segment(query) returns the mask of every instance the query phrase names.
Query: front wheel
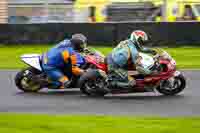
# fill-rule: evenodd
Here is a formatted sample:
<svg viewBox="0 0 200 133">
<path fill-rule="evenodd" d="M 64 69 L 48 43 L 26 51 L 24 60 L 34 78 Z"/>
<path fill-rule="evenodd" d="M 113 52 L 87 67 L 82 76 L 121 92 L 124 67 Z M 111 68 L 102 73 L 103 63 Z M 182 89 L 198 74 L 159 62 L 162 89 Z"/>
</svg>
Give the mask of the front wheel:
<svg viewBox="0 0 200 133">
<path fill-rule="evenodd" d="M 38 72 L 39 74 L 38 70 L 35 69 L 30 67 L 31 68 L 27 68 L 17 73 L 15 77 L 15 83 L 18 88 L 19 89 L 25 92 L 37 92 L 41 89 L 42 89 L 41 85 L 31 80 L 31 77 L 37 74 Z"/>
<path fill-rule="evenodd" d="M 161 80 L 160 86 L 157 87 L 158 92 L 159 92 L 165 95 L 175 95 L 181 92 L 185 89 L 186 83 L 185 77 L 181 74 L 179 75 L 174 77 L 173 80 L 173 81 L 168 80 L 162 81 Z"/>
<path fill-rule="evenodd" d="M 109 92 L 104 89 L 106 86 L 106 82 L 104 78 L 104 77 L 101 76 L 97 70 L 91 70 L 83 74 L 80 78 L 78 82 L 78 89 L 79 87 L 82 93 L 87 95 L 90 96 L 103 96 Z"/>
</svg>

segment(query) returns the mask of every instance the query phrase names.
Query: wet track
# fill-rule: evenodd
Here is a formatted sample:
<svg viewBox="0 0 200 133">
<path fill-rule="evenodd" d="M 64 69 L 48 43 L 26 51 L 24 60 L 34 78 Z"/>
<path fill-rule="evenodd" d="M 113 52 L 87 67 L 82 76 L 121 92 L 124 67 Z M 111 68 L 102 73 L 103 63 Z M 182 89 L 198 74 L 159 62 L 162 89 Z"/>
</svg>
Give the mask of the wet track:
<svg viewBox="0 0 200 133">
<path fill-rule="evenodd" d="M 0 71 L 0 112 L 16 112 L 37 113 L 68 114 L 98 114 L 121 115 L 151 115 L 174 116 L 193 116 L 200 115 L 200 71 L 184 71 L 184 73 L 187 78 L 187 87 L 184 92 L 177 96 L 168 97 L 160 95 L 156 93 L 137 94 L 125 95 L 109 95 L 103 98 L 90 98 L 81 94 L 78 89 L 63 91 L 50 91 L 44 90 L 41 92 L 34 94 L 29 94 L 21 92 L 15 87 L 13 79 L 16 73 L 15 71 Z"/>
</svg>

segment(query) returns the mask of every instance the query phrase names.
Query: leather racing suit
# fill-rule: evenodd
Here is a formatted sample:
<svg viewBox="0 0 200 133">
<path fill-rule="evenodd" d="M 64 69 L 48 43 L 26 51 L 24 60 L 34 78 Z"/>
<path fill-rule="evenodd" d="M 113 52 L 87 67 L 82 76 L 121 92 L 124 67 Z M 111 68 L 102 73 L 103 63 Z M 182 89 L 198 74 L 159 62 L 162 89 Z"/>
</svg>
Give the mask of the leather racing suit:
<svg viewBox="0 0 200 133">
<path fill-rule="evenodd" d="M 111 81 L 111 85 L 115 87 L 126 88 L 132 87 L 136 84 L 134 78 L 129 76 L 128 75 L 128 70 L 130 70 L 130 68 L 135 68 L 137 57 L 138 59 L 138 53 L 141 52 L 153 54 L 155 54 L 155 51 L 151 50 L 151 49 L 139 47 L 138 44 L 130 40 L 126 40 L 121 42 L 120 42 L 107 57 L 108 70 L 109 74 L 109 78 Z"/>
<path fill-rule="evenodd" d="M 71 47 L 60 46 L 58 47 L 54 47 L 47 52 L 42 55 L 42 66 L 44 71 L 50 79 L 52 84 L 55 88 L 63 88 L 65 82 L 69 81 L 72 75 L 81 75 L 83 72 L 83 70 L 78 67 L 84 63 L 84 59 L 78 52 L 74 51 Z"/>
</svg>

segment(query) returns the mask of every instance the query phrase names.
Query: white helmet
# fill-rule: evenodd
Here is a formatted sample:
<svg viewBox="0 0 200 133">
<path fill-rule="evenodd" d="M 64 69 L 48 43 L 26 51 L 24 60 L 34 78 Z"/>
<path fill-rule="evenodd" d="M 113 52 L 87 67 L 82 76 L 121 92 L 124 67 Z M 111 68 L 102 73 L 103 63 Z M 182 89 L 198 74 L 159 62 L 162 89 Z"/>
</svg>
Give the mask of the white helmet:
<svg viewBox="0 0 200 133">
<path fill-rule="evenodd" d="M 144 45 L 146 41 L 147 42 L 149 40 L 148 36 L 144 31 L 138 30 L 136 30 L 132 32 L 129 39 L 134 42 L 135 42 L 140 45 Z"/>
</svg>

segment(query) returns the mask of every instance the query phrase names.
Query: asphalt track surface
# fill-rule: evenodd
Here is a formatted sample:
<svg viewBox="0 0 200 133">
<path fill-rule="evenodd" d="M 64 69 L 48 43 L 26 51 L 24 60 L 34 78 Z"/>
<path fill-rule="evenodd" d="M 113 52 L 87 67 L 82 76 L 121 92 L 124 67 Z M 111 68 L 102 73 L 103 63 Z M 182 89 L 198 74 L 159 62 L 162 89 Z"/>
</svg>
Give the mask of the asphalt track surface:
<svg viewBox="0 0 200 133">
<path fill-rule="evenodd" d="M 24 93 L 18 90 L 15 86 L 13 79 L 17 71 L 8 71 L 0 71 L 0 112 L 12 112 L 29 113 L 62 114 L 86 114 L 109 115 L 139 115 L 152 116 L 156 115 L 167 116 L 199 116 L 200 114 L 200 71 L 185 71 L 183 72 L 187 79 L 187 86 L 183 93 L 176 96 L 166 97 L 168 96 L 163 96 L 157 93 L 133 94 L 123 95 L 109 95 L 103 98 L 93 98 L 85 96 L 80 93 L 78 89 L 63 91 L 52 91 L 44 90 L 38 93 Z"/>
</svg>

